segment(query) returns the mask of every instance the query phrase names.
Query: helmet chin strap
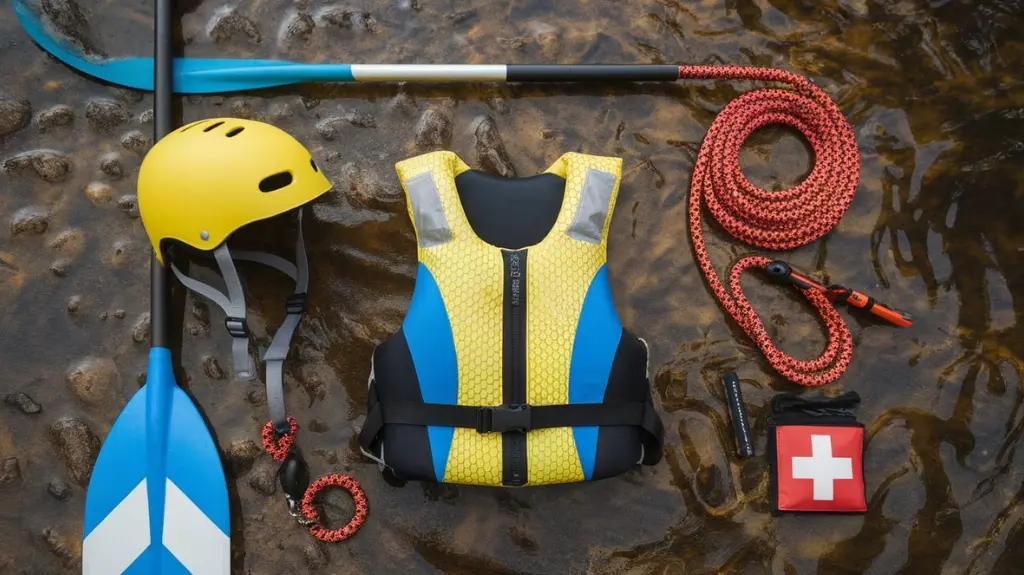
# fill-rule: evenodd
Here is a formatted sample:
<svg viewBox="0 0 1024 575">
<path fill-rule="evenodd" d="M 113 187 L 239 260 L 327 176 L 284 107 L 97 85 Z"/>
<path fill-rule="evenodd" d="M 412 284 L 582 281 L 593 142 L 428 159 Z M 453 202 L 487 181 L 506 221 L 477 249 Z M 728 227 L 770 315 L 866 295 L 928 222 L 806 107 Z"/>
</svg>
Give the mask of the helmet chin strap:
<svg viewBox="0 0 1024 575">
<path fill-rule="evenodd" d="M 283 390 L 283 365 L 289 351 L 291 340 L 305 310 L 308 285 L 308 263 L 305 250 L 302 227 L 302 208 L 298 212 L 298 235 L 295 246 L 296 260 L 294 264 L 276 255 L 264 252 L 244 250 L 229 250 L 226 242 L 215 248 L 214 255 L 228 291 L 226 295 L 214 287 L 183 274 L 172 262 L 171 269 L 184 286 L 216 303 L 226 313 L 225 326 L 232 339 L 232 358 L 235 378 L 246 380 L 257 379 L 257 371 L 249 351 L 249 331 L 246 320 L 246 306 L 241 282 L 232 259 L 256 262 L 275 268 L 293 279 L 296 284 L 293 294 L 287 299 L 285 319 L 275 334 L 262 359 L 266 364 L 266 383 L 267 401 L 272 423 L 277 433 L 284 434 L 290 429 L 286 415 Z"/>
</svg>

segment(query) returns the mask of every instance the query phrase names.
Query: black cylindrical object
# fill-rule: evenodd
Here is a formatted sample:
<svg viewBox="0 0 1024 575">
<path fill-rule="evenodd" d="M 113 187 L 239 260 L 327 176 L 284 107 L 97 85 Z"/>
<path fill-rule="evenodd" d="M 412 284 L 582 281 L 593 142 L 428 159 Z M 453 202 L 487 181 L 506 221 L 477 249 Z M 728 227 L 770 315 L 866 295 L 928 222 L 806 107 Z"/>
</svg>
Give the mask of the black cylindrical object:
<svg viewBox="0 0 1024 575">
<path fill-rule="evenodd" d="M 742 397 L 738 376 L 733 371 L 723 375 L 723 381 L 732 424 L 733 432 L 736 442 L 737 450 L 739 457 L 751 457 L 754 452 L 747 412 Z"/>
<path fill-rule="evenodd" d="M 617 65 L 593 64 L 569 65 L 535 65 L 511 64 L 507 66 L 506 78 L 508 82 L 588 82 L 639 81 L 674 81 L 679 79 L 679 65 L 637 65 L 633 64 Z"/>
<path fill-rule="evenodd" d="M 154 143 L 165 136 L 172 130 L 173 31 L 173 0 L 157 0 L 155 5 L 154 32 Z M 155 252 L 151 260 L 151 281 L 150 346 L 165 348 L 170 347 L 169 310 L 171 301 L 168 269 L 158 261 Z"/>
</svg>

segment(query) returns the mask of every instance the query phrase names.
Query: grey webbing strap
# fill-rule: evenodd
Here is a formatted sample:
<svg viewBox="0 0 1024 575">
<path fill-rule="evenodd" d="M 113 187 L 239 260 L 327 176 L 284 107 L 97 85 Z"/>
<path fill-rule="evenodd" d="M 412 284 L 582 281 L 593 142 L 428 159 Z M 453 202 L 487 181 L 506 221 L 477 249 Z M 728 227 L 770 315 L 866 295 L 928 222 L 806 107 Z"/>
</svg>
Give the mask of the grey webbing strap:
<svg viewBox="0 0 1024 575">
<path fill-rule="evenodd" d="M 227 297 L 218 290 L 209 285 L 185 275 L 172 263 L 170 266 L 173 272 L 182 284 L 190 290 L 195 292 L 211 300 L 224 310 L 226 314 L 231 315 L 228 311 L 231 305 Z"/>
<path fill-rule="evenodd" d="M 308 286 L 308 263 L 305 250 L 302 227 L 302 211 L 298 215 L 298 235 L 295 248 L 296 262 L 294 266 L 280 258 L 266 254 L 260 254 L 283 261 L 294 271 L 294 275 L 279 267 L 284 273 L 288 273 L 296 282 L 296 287 L 286 306 L 287 313 L 283 322 L 275 334 L 263 357 L 266 367 L 266 388 L 268 408 L 273 425 L 279 433 L 288 429 L 284 399 L 283 382 L 283 365 L 289 351 L 291 340 L 305 310 L 306 304 L 306 293 Z M 267 259 L 252 260 L 278 267 Z"/>
<path fill-rule="evenodd" d="M 296 282 L 296 287 L 286 306 L 286 316 L 281 326 L 276 332 L 263 357 L 266 364 L 266 387 L 268 407 L 273 425 L 278 432 L 285 432 L 288 428 L 283 389 L 283 364 L 290 348 L 290 342 L 305 310 L 308 285 L 308 264 L 302 230 L 302 210 L 298 214 L 298 236 L 295 247 L 296 263 L 292 263 L 274 254 L 245 250 L 230 251 L 225 243 L 213 251 L 227 289 L 227 295 L 207 284 L 185 275 L 171 263 L 171 269 L 184 286 L 216 303 L 226 314 L 226 326 L 233 339 L 232 352 L 235 376 L 241 379 L 251 380 L 256 378 L 256 368 L 249 353 L 248 329 L 245 323 L 246 309 L 243 290 L 233 259 L 245 260 L 263 264 L 276 269 L 287 275 Z"/>
<path fill-rule="evenodd" d="M 219 306 L 227 316 L 225 324 L 232 338 L 232 358 L 235 377 L 240 379 L 251 380 L 256 378 L 256 367 L 249 353 L 249 338 L 248 329 L 245 323 L 246 309 L 241 283 L 226 244 L 222 244 L 213 251 L 228 292 L 227 296 L 210 285 L 185 275 L 171 263 L 171 269 L 181 283 L 191 290 L 209 299 Z"/>
<path fill-rule="evenodd" d="M 293 281 L 296 280 L 296 266 L 290 262 L 279 256 L 270 253 L 236 249 L 232 251 L 232 257 L 236 260 L 241 260 L 259 263 L 276 269 L 289 276 Z"/>
<path fill-rule="evenodd" d="M 246 323 L 246 309 L 244 295 L 239 277 L 227 244 L 222 244 L 214 250 L 215 258 L 221 271 L 222 277 L 227 288 L 230 307 L 224 309 L 227 316 L 225 322 L 227 328 L 233 340 L 232 349 L 233 366 L 236 378 L 250 380 L 257 378 L 256 367 L 249 353 L 249 335 Z"/>
</svg>

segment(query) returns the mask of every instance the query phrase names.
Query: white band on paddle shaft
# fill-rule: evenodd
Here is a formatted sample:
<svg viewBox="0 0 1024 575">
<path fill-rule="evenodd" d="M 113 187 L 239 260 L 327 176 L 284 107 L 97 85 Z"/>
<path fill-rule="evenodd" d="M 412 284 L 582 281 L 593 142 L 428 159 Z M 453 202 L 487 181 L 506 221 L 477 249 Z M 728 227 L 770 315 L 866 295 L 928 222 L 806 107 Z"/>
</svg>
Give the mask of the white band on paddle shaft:
<svg viewBox="0 0 1024 575">
<path fill-rule="evenodd" d="M 298 212 L 298 235 L 295 246 L 296 260 L 294 264 L 274 254 L 244 250 L 231 251 L 225 242 L 214 250 L 214 255 L 228 291 L 226 295 L 212 286 L 185 275 L 171 263 L 170 268 L 184 286 L 216 303 L 226 314 L 226 328 L 233 339 L 232 346 L 232 359 L 235 378 L 246 380 L 256 379 L 257 371 L 249 351 L 249 332 L 246 323 L 246 306 L 241 282 L 232 259 L 256 262 L 272 267 L 289 276 L 296 284 L 292 296 L 287 300 L 285 320 L 275 334 L 262 359 L 266 364 L 266 384 L 267 402 L 273 427 L 281 433 L 288 428 L 283 392 L 283 364 L 290 348 L 290 342 L 305 310 L 308 281 L 308 263 L 305 250 L 302 227 L 302 208 Z"/>
<path fill-rule="evenodd" d="M 357 81 L 391 81 L 414 82 L 477 81 L 482 82 L 493 81 L 504 82 L 507 77 L 507 65 L 479 64 L 354 64 L 350 67 L 353 78 Z"/>
</svg>

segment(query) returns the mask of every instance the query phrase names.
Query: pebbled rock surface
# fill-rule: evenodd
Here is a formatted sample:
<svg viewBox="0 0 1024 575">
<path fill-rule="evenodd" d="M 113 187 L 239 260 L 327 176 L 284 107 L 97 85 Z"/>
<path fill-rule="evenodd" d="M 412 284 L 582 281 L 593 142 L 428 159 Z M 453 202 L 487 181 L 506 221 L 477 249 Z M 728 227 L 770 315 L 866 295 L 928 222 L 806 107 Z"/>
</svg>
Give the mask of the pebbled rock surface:
<svg viewBox="0 0 1024 575">
<path fill-rule="evenodd" d="M 178 52 L 188 57 L 278 59 L 299 62 L 522 64 L 572 63 L 721 64 L 774 67 L 804 76 L 834 99 L 858 142 L 858 192 L 842 223 L 823 239 L 779 253 L 754 248 L 731 236 L 703 210 L 702 224 L 712 264 L 724 282 L 731 264 L 748 254 L 784 259 L 807 274 L 861 291 L 914 315 L 914 326 L 900 330 L 846 305 L 838 310 L 856 342 L 852 363 L 840 381 L 823 389 L 804 389 L 781 378 L 710 292 L 693 257 L 687 211 L 694 163 L 709 129 L 725 106 L 767 82 L 703 80 L 635 83 L 306 83 L 271 89 L 175 97 L 175 123 L 224 115 L 270 122 L 302 141 L 333 187 L 308 210 L 303 221 L 310 267 L 309 302 L 283 370 L 286 409 L 300 424 L 296 445 L 316 477 L 335 472 L 357 478 L 369 497 L 370 515 L 363 529 L 342 543 L 321 544 L 291 518 L 259 433 L 269 417 L 264 381 L 236 381 L 223 310 L 196 294 L 175 298 L 171 318 L 176 380 L 198 404 L 225 461 L 232 516 L 232 575 L 424 573 L 479 574 L 925 574 L 1016 575 L 1024 563 L 1024 391 L 1024 145 L 1024 55 L 1020 0 L 965 2 L 648 0 L 637 2 L 354 0 L 230 2 L 177 1 Z M 623 174 L 608 232 L 608 289 L 625 328 L 649 344 L 653 397 L 666 429 L 663 460 L 611 479 L 562 486 L 510 489 L 387 479 L 359 449 L 372 350 L 401 327 L 417 279 L 417 241 L 394 163 L 433 150 L 452 150 L 472 168 L 509 178 L 540 174 L 567 151 L 623 158 Z M 138 170 L 155 137 L 154 94 L 95 81 L 42 52 L 7 9 L 0 10 L 0 426 L 0 575 L 81 574 L 81 530 L 88 479 L 116 417 L 147 378 L 150 335 L 150 249 L 139 210 Z M 772 517 L 765 451 L 771 398 L 780 392 L 814 395 L 858 391 L 857 419 L 866 425 L 866 515 Z M 51 33 L 98 58 L 151 56 L 153 2 L 30 0 Z M 797 360 L 813 360 L 826 345 L 825 331 L 799 293 L 751 271 L 740 284 L 775 345 Z M 739 167 L 750 183 L 774 193 L 796 186 L 812 173 L 816 153 L 789 127 L 764 126 L 742 143 Z M 263 265 L 241 262 L 253 357 L 261 357 L 279 327 L 292 286 L 286 275 Z M 730 370 L 740 375 L 757 456 L 737 458 L 720 377 Z M 232 235 L 231 244 L 291 256 L 295 229 L 284 219 L 272 219 Z M 317 499 L 332 528 L 353 514 L 350 495 L 334 488 Z M 212 260 L 193 258 L 189 273 L 221 289 Z M 200 218 L 205 205 L 188 206 L 190 218 Z"/>
</svg>

